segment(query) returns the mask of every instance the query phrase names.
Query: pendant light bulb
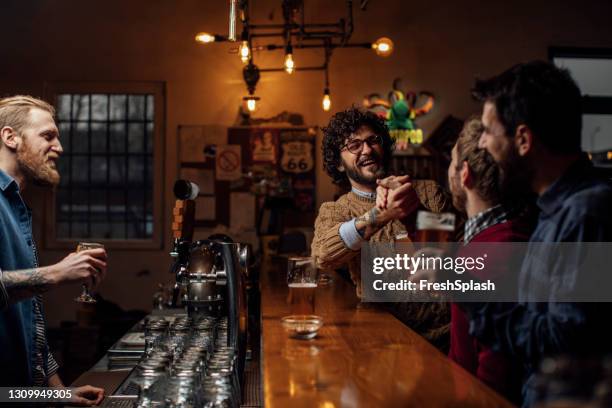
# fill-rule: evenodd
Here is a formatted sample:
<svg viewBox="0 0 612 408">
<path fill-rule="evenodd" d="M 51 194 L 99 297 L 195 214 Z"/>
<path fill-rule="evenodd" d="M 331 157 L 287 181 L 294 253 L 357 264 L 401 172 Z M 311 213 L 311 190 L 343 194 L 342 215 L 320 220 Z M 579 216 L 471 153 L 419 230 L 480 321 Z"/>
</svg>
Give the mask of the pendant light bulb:
<svg viewBox="0 0 612 408">
<path fill-rule="evenodd" d="M 387 57 L 391 55 L 393 51 L 394 47 L 393 41 L 386 37 L 381 37 L 372 44 L 372 47 L 376 53 L 378 55 L 382 57 Z"/>
<path fill-rule="evenodd" d="M 209 33 L 203 32 L 199 32 L 201 33 L 196 34 L 195 38 L 196 42 L 206 44 L 214 42 L 216 41 L 215 35 Z"/>
<path fill-rule="evenodd" d="M 295 66 L 292 54 L 286 54 L 284 63 L 285 69 L 288 74 L 292 74 L 295 68 Z"/>
<path fill-rule="evenodd" d="M 249 46 L 248 41 L 242 41 L 239 50 L 240 57 L 242 62 L 245 64 L 249 61 L 250 57 L 250 50 Z"/>
<path fill-rule="evenodd" d="M 329 111 L 331 108 L 331 100 L 330 96 L 329 91 L 328 89 L 325 89 L 324 94 L 322 101 L 322 107 L 324 111 Z"/>
<path fill-rule="evenodd" d="M 256 100 L 253 98 L 251 98 L 247 100 L 247 108 L 250 112 L 254 112 L 256 109 Z"/>
<path fill-rule="evenodd" d="M 252 94 L 248 94 L 250 95 L 243 97 L 243 100 L 247 110 L 250 112 L 254 112 L 257 108 L 257 102 L 260 98 Z"/>
<path fill-rule="evenodd" d="M 284 62 L 285 70 L 288 74 L 292 74 L 295 69 L 295 66 L 292 53 L 292 48 L 291 44 L 288 44 L 286 48 L 285 60 Z"/>
</svg>

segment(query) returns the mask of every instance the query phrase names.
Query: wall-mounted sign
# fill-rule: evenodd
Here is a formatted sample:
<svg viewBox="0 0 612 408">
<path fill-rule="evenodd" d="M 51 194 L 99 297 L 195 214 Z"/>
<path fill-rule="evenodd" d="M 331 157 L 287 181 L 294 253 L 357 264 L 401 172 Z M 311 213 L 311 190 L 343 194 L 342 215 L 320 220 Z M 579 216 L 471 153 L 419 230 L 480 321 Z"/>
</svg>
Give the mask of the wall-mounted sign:
<svg viewBox="0 0 612 408">
<path fill-rule="evenodd" d="M 283 171 L 290 173 L 305 173 L 310 171 L 314 166 L 314 159 L 312 154 L 313 146 L 310 141 L 291 141 L 289 142 L 283 142 L 281 146 L 282 151 L 281 162 L 281 167 Z"/>
<path fill-rule="evenodd" d="M 218 145 L 216 151 L 216 160 L 215 167 L 217 180 L 221 180 L 228 181 L 240 179 L 242 175 L 241 168 L 241 149 L 240 145 Z"/>
</svg>

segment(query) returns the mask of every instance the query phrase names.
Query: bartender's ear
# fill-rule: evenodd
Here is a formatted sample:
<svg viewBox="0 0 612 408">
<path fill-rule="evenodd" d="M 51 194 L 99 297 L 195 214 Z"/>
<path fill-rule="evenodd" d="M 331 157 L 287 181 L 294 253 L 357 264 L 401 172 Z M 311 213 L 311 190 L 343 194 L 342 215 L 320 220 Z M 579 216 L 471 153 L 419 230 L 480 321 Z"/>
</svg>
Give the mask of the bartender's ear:
<svg viewBox="0 0 612 408">
<path fill-rule="evenodd" d="M 534 146 L 533 144 L 534 142 L 533 134 L 531 130 L 527 125 L 522 124 L 517 127 L 515 134 L 514 141 L 516 150 L 520 156 L 526 156 L 529 152 L 533 150 Z"/>
<path fill-rule="evenodd" d="M 2 140 L 3 145 L 7 146 L 10 150 L 16 150 L 18 145 L 18 140 L 20 137 L 18 133 L 11 126 L 5 126 L 0 129 L 0 137 Z"/>
</svg>

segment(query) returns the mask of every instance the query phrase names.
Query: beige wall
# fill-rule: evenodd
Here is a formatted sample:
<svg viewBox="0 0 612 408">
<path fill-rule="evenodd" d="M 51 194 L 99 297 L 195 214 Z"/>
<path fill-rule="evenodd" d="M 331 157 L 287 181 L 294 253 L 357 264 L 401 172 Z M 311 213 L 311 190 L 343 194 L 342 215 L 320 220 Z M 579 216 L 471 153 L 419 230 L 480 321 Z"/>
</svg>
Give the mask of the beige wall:
<svg viewBox="0 0 612 408">
<path fill-rule="evenodd" d="M 148 308 L 156 283 L 167 278 L 170 212 L 173 201 L 170 188 L 176 176 L 176 129 L 179 124 L 232 124 L 245 89 L 241 76 L 241 64 L 237 56 L 228 53 L 228 43 L 204 47 L 193 42 L 194 33 L 203 30 L 224 33 L 227 26 L 227 2 L 196 0 L 3 0 L 0 4 L 0 94 L 23 93 L 42 95 L 44 81 L 75 80 L 159 80 L 167 82 L 167 99 L 165 169 L 165 200 L 166 244 L 162 251 L 132 252 L 113 251 L 109 263 L 109 275 L 100 290 L 106 297 L 126 308 Z M 367 12 L 355 10 L 355 41 L 369 41 L 385 34 L 395 41 L 396 48 L 393 57 L 383 60 L 367 50 L 338 50 L 333 58 L 330 73 L 333 110 L 341 109 L 361 100 L 363 95 L 375 91 L 386 94 L 394 77 L 402 76 L 405 84 L 415 90 L 431 90 L 437 95 L 437 105 L 433 113 L 420 123 L 429 132 L 448 114 L 463 117 L 479 109 L 469 98 L 469 89 L 476 75 L 491 75 L 516 62 L 546 57 L 547 47 L 553 45 L 612 47 L 611 1 L 463 1 L 445 0 L 433 2 L 370 0 Z M 256 92 L 262 99 L 260 114 L 266 116 L 285 110 L 303 113 L 308 124 L 324 125 L 329 117 L 320 107 L 324 79 L 319 72 L 299 72 L 290 76 L 280 73 L 264 74 Z M 47 294 L 47 312 L 51 325 L 74 317 L 73 298 L 78 291 L 76 286 Z M 314 0 L 306 2 L 308 20 L 334 21 L 344 13 L 344 1 Z M 281 1 L 255 0 L 254 19 L 264 22 L 272 10 L 278 22 Z M 322 58 L 321 50 L 296 51 L 296 65 L 317 64 Z M 259 67 L 281 66 L 282 52 L 255 55 Z M 334 188 L 320 171 L 317 192 L 319 201 L 331 199 Z M 42 223 L 40 195 L 30 193 L 39 237 Z M 62 257 L 63 253 L 42 250 L 42 263 L 54 262 Z M 151 271 L 146 277 L 136 277 L 141 270 Z"/>
</svg>

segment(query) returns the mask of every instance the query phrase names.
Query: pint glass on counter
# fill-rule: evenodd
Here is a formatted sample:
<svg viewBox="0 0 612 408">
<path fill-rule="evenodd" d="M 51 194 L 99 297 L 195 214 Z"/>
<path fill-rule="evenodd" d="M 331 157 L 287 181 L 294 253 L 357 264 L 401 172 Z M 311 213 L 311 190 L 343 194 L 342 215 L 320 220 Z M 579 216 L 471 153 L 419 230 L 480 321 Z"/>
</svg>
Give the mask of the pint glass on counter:
<svg viewBox="0 0 612 408">
<path fill-rule="evenodd" d="M 318 279 L 318 273 L 314 258 L 308 257 L 290 257 L 288 261 L 287 279 L 289 290 L 289 297 L 288 299 L 292 315 L 312 315 L 315 311 L 315 291 L 317 287 Z"/>
<path fill-rule="evenodd" d="M 415 242 L 447 242 L 452 241 L 455 225 L 455 214 L 451 213 L 436 213 L 425 211 L 420 211 L 417 213 Z"/>
</svg>

